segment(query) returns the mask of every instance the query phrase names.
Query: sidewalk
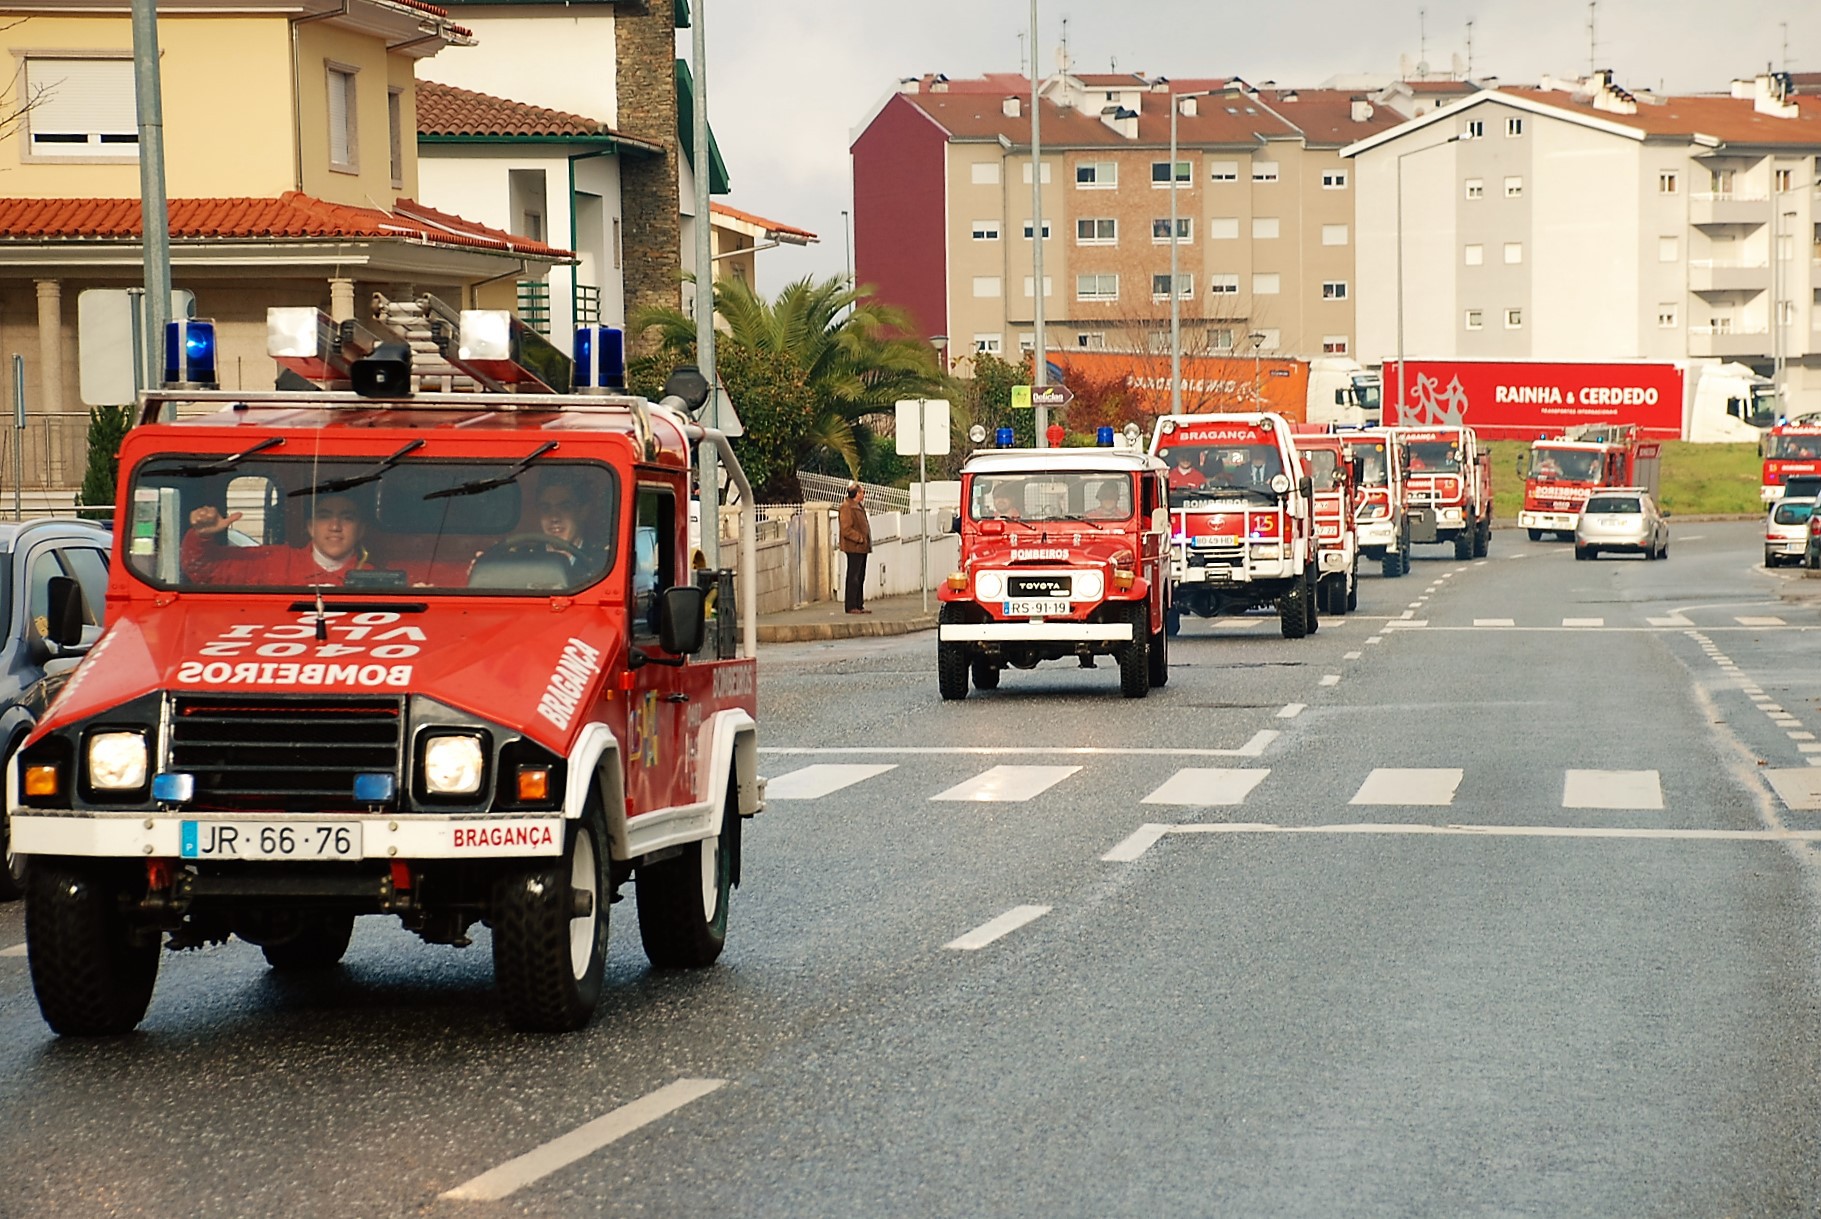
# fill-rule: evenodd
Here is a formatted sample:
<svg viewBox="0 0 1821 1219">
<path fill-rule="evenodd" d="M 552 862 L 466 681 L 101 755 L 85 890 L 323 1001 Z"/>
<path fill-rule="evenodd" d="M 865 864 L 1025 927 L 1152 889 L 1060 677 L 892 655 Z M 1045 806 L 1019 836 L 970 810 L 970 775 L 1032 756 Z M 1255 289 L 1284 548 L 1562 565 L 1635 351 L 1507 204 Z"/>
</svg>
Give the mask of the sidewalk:
<svg viewBox="0 0 1821 1219">
<path fill-rule="evenodd" d="M 812 603 L 795 609 L 759 616 L 757 634 L 759 643 L 783 643 L 901 635 L 935 628 L 938 604 L 936 591 L 930 590 L 926 614 L 922 595 L 914 594 L 869 600 L 866 607 L 872 613 L 848 615 L 839 600 Z"/>
</svg>

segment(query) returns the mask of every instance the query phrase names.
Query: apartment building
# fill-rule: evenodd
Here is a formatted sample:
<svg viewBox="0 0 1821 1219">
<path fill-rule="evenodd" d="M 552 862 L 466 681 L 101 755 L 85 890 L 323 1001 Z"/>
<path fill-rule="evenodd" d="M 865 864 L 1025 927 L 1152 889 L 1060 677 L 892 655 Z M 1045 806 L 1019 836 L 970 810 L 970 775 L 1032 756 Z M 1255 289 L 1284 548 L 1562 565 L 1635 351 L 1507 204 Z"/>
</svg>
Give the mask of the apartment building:
<svg viewBox="0 0 1821 1219">
<path fill-rule="evenodd" d="M 1769 375 L 1781 367 L 1791 413 L 1821 409 L 1821 100 L 1802 79 L 1773 73 L 1735 82 L 1728 95 L 1662 96 L 1627 91 L 1604 72 L 1584 80 L 1479 90 L 1342 150 L 1357 172 L 1359 359 L 1379 361 L 1403 351 L 1412 357 L 1572 360 L 1715 358 L 1740 362 Z"/>
<path fill-rule="evenodd" d="M 906 81 L 865 119 L 853 141 L 855 279 L 888 303 L 907 309 L 925 333 L 948 335 L 953 358 L 975 351 L 1011 354 L 1034 345 L 1035 291 L 1031 242 L 1043 240 L 1045 337 L 1050 350 L 1154 351 L 1168 341 L 1172 193 L 1184 351 L 1194 354 L 1350 355 L 1356 344 L 1353 171 L 1339 149 L 1397 125 L 1403 117 L 1346 90 L 1256 88 L 1232 79 L 1171 81 L 1130 74 L 1063 73 L 1041 82 L 1042 235 L 1034 233 L 1030 80 L 1001 73 L 967 81 L 935 76 Z M 1178 154 L 1173 168 L 1169 156 L 1173 104 Z"/>
</svg>

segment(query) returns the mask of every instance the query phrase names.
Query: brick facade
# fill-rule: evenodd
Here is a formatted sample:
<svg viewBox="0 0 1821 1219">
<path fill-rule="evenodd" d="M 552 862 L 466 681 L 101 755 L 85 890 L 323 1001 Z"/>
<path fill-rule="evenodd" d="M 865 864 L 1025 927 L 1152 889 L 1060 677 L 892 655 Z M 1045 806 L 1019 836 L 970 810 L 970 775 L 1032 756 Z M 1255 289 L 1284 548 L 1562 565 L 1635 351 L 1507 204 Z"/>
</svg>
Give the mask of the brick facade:
<svg viewBox="0 0 1821 1219">
<path fill-rule="evenodd" d="M 622 3 L 616 10 L 615 29 L 618 94 L 617 128 L 624 134 L 663 146 L 664 157 L 626 157 L 621 162 L 625 304 L 628 320 L 647 309 L 679 307 L 681 274 L 681 228 L 678 204 L 679 180 L 675 62 L 676 33 L 673 0 L 646 0 L 642 3 Z M 650 347 L 640 336 L 628 336 L 632 349 L 642 355 Z"/>
</svg>

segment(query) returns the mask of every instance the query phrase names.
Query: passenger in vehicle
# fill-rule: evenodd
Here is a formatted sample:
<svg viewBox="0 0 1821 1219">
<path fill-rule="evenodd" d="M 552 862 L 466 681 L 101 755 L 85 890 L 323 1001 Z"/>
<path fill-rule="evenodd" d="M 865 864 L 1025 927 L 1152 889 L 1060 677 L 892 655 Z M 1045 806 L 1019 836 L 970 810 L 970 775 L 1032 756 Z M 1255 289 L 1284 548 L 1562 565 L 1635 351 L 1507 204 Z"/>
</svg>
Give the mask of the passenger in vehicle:
<svg viewBox="0 0 1821 1219">
<path fill-rule="evenodd" d="M 377 570 L 364 543 L 369 533 L 369 514 L 365 504 L 350 494 L 328 494 L 316 498 L 305 524 L 309 546 L 266 545 L 249 547 L 231 547 L 225 534 L 242 513 L 223 514 L 215 505 L 203 505 L 189 513 L 190 528 L 180 544 L 180 562 L 186 580 L 197 583 L 266 586 L 299 586 L 346 583 L 351 572 Z"/>
<path fill-rule="evenodd" d="M 1022 516 L 1019 510 L 1017 493 L 1010 484 L 998 484 L 992 490 L 993 516 L 1003 519 L 1018 519 Z"/>
<path fill-rule="evenodd" d="M 1195 489 L 1204 486 L 1206 481 L 1202 473 L 1196 466 L 1193 454 L 1186 451 L 1180 451 L 1175 454 L 1175 462 L 1168 476 L 1169 489 Z"/>
<path fill-rule="evenodd" d="M 1091 519 L 1122 519 L 1130 514 L 1122 505 L 1122 501 L 1125 497 L 1120 483 L 1109 480 L 1101 483 L 1098 488 L 1095 507 L 1086 514 Z"/>
<path fill-rule="evenodd" d="M 604 564 L 605 550 L 587 535 L 586 523 L 590 507 L 588 490 L 582 481 L 557 474 L 546 477 L 538 489 L 537 511 L 541 533 L 575 550 L 571 560 L 578 570 L 599 570 Z"/>
<path fill-rule="evenodd" d="M 1254 489 L 1269 490 L 1271 481 L 1281 469 L 1276 451 L 1262 446 L 1254 446 L 1251 451 L 1251 461 L 1244 474 L 1245 485 Z"/>
</svg>

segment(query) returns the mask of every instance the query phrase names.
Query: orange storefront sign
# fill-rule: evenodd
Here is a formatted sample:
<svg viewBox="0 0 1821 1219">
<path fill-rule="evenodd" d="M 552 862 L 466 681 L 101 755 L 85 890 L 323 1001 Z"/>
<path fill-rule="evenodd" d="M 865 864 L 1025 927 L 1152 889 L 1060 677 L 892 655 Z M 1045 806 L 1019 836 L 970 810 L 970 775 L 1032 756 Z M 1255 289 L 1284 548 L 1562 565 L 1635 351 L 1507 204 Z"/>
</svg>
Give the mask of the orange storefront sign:
<svg viewBox="0 0 1821 1219">
<path fill-rule="evenodd" d="M 1297 422 L 1305 420 L 1309 364 L 1298 359 L 1185 355 L 1181 360 L 1183 412 L 1190 413 L 1250 412 L 1271 411 Z M 1171 360 L 1167 354 L 1133 353 L 1098 351 L 1051 352 L 1050 361 L 1086 381 L 1103 384 L 1121 380 L 1137 405 L 1153 416 L 1171 412 Z"/>
</svg>

